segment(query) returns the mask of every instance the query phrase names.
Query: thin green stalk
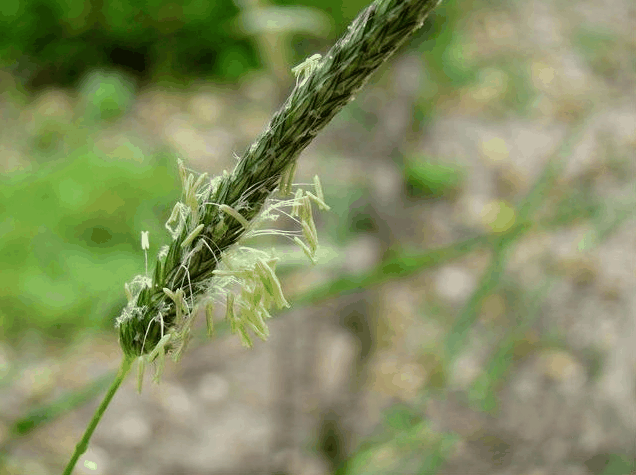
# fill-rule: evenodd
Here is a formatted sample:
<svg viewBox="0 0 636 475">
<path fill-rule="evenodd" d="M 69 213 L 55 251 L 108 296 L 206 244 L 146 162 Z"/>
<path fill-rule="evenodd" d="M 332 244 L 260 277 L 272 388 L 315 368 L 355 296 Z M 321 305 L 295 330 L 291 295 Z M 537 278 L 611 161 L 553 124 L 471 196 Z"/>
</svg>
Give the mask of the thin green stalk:
<svg viewBox="0 0 636 475">
<path fill-rule="evenodd" d="M 118 372 L 100 405 L 94 414 L 81 440 L 77 445 L 74 453 L 64 471 L 62 475 L 71 475 L 76 463 L 80 456 L 86 452 L 89 441 L 98 424 L 115 394 L 129 372 L 133 363 L 134 359 L 128 357 L 124 357 Z"/>
</svg>

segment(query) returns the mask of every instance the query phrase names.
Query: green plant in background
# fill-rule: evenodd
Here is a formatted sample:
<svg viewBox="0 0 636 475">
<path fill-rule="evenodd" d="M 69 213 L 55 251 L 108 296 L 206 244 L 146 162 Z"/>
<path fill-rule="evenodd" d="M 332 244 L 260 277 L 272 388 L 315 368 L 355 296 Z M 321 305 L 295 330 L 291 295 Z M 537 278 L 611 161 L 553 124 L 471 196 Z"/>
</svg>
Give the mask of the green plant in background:
<svg viewBox="0 0 636 475">
<path fill-rule="evenodd" d="M 111 68 L 117 66 L 143 76 L 168 66 L 171 73 L 208 74 L 214 72 L 223 78 L 224 74 L 215 58 L 228 47 L 245 47 L 248 61 L 255 66 L 254 52 L 249 50 L 246 40 L 232 39 L 224 25 L 238 13 L 238 7 L 230 0 L 175 2 L 164 0 L 139 1 L 93 0 L 8 0 L 0 4 L 0 66 L 7 68 L 34 88 L 53 82 L 64 85 L 73 84 L 85 73 L 97 67 Z"/>
<path fill-rule="evenodd" d="M 430 156 L 423 159 L 414 158 L 406 162 L 404 170 L 405 180 L 408 196 L 414 198 L 426 198 L 430 199 L 443 198 L 447 198 L 452 199 L 459 192 L 463 178 L 463 172 L 454 164 L 449 164 L 437 163 L 431 160 Z"/>
<path fill-rule="evenodd" d="M 116 119 L 122 116 L 130 106 L 134 98 L 134 87 L 131 81 L 127 79 L 118 73 L 108 73 L 98 70 L 89 74 L 81 83 L 79 88 L 79 92 L 85 107 L 83 116 L 89 120 L 95 121 L 102 120 Z"/>
<path fill-rule="evenodd" d="M 59 338 L 75 334 L 74 330 L 112 324 L 104 314 L 104 303 L 109 307 L 117 301 L 121 282 L 136 271 L 136 265 L 130 257 L 138 252 L 131 244 L 144 226 L 157 236 L 162 227 L 159 223 L 144 223 L 138 218 L 153 215 L 151 205 L 167 208 L 175 196 L 162 190 L 173 189 L 174 177 L 164 163 L 168 157 L 155 155 L 142 164 L 134 160 L 115 160 L 93 147 L 82 147 L 70 153 L 66 162 L 54 162 L 35 171 L 24 171 L 3 179 L 0 188 L 0 250 L 4 272 L 0 273 L 0 318 L 5 337 L 13 339 L 20 338 L 25 334 L 25 321 L 29 321 L 44 333 Z M 87 180 L 87 169 L 100 178 L 96 180 Z M 130 154 L 144 154 L 130 143 Z"/>
<path fill-rule="evenodd" d="M 461 87 L 473 81 L 477 70 L 476 66 L 471 59 L 466 57 L 466 53 L 470 50 L 465 33 L 457 27 L 462 16 L 459 2 L 451 0 L 443 3 L 435 13 L 431 27 L 432 31 L 428 37 L 420 46 L 421 50 L 425 57 L 432 81 L 436 83 L 454 87 Z"/>
<path fill-rule="evenodd" d="M 615 80 L 621 68 L 620 63 L 624 61 L 631 61 L 632 71 L 636 71 L 636 60 L 634 60 L 633 55 L 627 52 L 628 48 L 615 34 L 608 30 L 604 31 L 597 28 L 592 28 L 587 25 L 579 25 L 575 31 L 573 42 L 576 47 L 582 54 L 590 66 L 595 72 L 604 77 Z"/>
<path fill-rule="evenodd" d="M 312 57 L 310 67 L 305 62 L 298 71 L 302 77 L 283 106 L 274 116 L 266 129 L 241 158 L 233 171 L 208 181 L 206 174 L 197 176 L 180 167 L 184 201 L 176 204 L 166 225 L 173 238 L 172 243 L 160 251 L 153 274 L 137 276 L 126 288 L 128 303 L 117 322 L 124 356 L 119 372 L 83 436 L 65 471 L 69 475 L 80 455 L 86 451 L 90 438 L 112 398 L 129 371 L 134 360 L 140 357 L 140 362 L 158 359 L 160 369 L 165 352 L 179 358 L 187 342 L 195 305 L 209 303 L 208 294 L 221 288 L 226 283 L 242 283 L 243 289 L 237 300 L 231 292 L 227 298 L 226 316 L 245 344 L 251 344 L 247 327 L 261 337 L 267 337 L 267 329 L 264 323 L 269 305 L 275 302 L 279 308 L 287 305 L 274 272 L 275 259 L 252 250 L 253 259 L 247 264 L 232 260 L 231 255 L 240 251 L 235 245 L 252 230 L 256 222 L 268 217 L 273 208 L 265 203 L 276 189 L 286 196 L 290 191 L 297 157 L 319 131 L 349 102 L 377 68 L 416 30 L 439 1 L 417 1 L 377 0 L 358 16 L 347 32 L 323 58 Z M 317 239 L 311 211 L 311 202 L 327 209 L 317 180 L 314 194 L 297 190 L 291 202 L 292 216 L 299 217 L 306 243 L 295 239 L 311 258 L 316 251 Z M 144 238 L 141 245 L 148 247 Z"/>
<path fill-rule="evenodd" d="M 584 463 L 592 475 L 608 475 L 633 473 L 634 468 L 636 465 L 636 459 L 632 456 L 625 454 L 608 453 L 596 455 Z"/>
<path fill-rule="evenodd" d="M 449 433 L 440 433 L 434 430 L 424 416 L 415 412 L 412 408 L 398 404 L 384 411 L 383 431 L 371 440 L 366 442 L 354 456 L 343 465 L 336 473 L 341 474 L 371 474 L 402 473 L 436 473 L 452 451 L 458 439 L 456 435 Z"/>
<path fill-rule="evenodd" d="M 333 26 L 340 29 L 365 3 L 361 0 L 343 3 L 333 0 L 306 0 L 290 5 L 285 0 L 274 0 L 270 2 L 241 2 L 229 0 L 202 0 L 188 1 L 154 0 L 143 1 L 95 0 L 6 0 L 0 3 L 0 68 L 9 70 L 26 85 L 36 89 L 49 84 L 74 85 L 88 72 L 96 68 L 123 69 L 144 81 L 149 79 L 155 82 L 168 78 L 188 81 L 193 77 L 212 77 L 216 80 L 235 80 L 266 62 L 277 75 L 288 56 L 286 50 L 299 44 L 294 34 L 310 35 L 325 39 Z M 311 48 L 304 38 L 295 53 L 301 53 Z"/>
</svg>

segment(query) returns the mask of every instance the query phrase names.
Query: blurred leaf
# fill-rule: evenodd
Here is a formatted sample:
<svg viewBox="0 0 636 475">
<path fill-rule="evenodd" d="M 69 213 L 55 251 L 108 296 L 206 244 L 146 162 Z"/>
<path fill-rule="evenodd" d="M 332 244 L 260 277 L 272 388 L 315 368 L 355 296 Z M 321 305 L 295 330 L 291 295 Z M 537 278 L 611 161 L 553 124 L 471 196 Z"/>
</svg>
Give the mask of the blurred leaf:
<svg viewBox="0 0 636 475">
<path fill-rule="evenodd" d="M 448 164 L 431 161 L 426 157 L 408 160 L 404 170 L 405 180 L 407 188 L 407 194 L 414 198 L 453 198 L 459 191 L 464 175 L 462 171 L 457 165 L 448 163 Z"/>
<path fill-rule="evenodd" d="M 384 419 L 386 427 L 394 431 L 405 431 L 407 430 L 416 424 L 420 423 L 422 419 L 420 415 L 416 414 L 412 409 L 406 406 L 396 405 L 386 410 L 384 414 Z"/>
<path fill-rule="evenodd" d="M 633 57 L 633 54 L 621 55 L 625 49 L 616 34 L 610 30 L 604 30 L 587 25 L 581 25 L 576 30 L 573 36 L 573 43 L 591 67 L 593 71 L 602 76 L 613 78 L 622 67 L 623 56 Z"/>
<path fill-rule="evenodd" d="M 218 60 L 218 68 L 223 71 L 227 78 L 235 80 L 241 77 L 248 69 L 250 65 L 250 54 L 247 48 L 237 47 L 229 47 L 220 52 Z"/>
<path fill-rule="evenodd" d="M 139 37 L 144 29 L 149 28 L 149 17 L 146 6 L 150 4 L 144 0 L 105 0 L 101 5 L 101 16 L 106 31 L 116 38 L 130 38 Z M 157 5 L 156 1 L 153 5 Z"/>
<path fill-rule="evenodd" d="M 140 230 L 150 230 L 153 250 L 168 239 L 162 224 L 175 197 L 169 190 L 175 190 L 175 174 L 164 167 L 150 166 L 147 159 L 143 162 L 110 159 L 91 150 L 76 150 L 66 161 L 52 163 L 33 173 L 18 173 L 0 178 L 0 228 L 3 232 L 0 241 L 0 266 L 11 271 L 0 273 L 0 305 L 3 309 L 3 331 L 17 333 L 33 326 L 44 332 L 56 332 L 71 338 L 70 328 L 113 320 L 115 316 L 106 314 L 102 309 L 110 308 L 123 299 L 122 283 L 128 281 L 134 274 L 143 272 L 143 253 L 139 247 Z M 155 206 L 162 210 L 162 216 L 156 216 Z"/>
<path fill-rule="evenodd" d="M 365 443 L 358 452 L 349 459 L 343 469 L 338 472 L 344 474 L 363 474 L 414 473 L 431 475 L 437 472 L 454 448 L 458 439 L 454 434 L 436 433 L 428 422 L 414 422 L 417 418 L 411 418 L 412 410 L 399 405 L 396 409 L 389 409 L 389 419 L 399 427 L 399 431 L 390 430 L 375 437 L 376 440 Z"/>
<path fill-rule="evenodd" d="M 428 29 L 423 33 L 429 38 L 418 45 L 418 49 L 423 52 L 425 59 L 434 82 L 441 86 L 458 88 L 474 81 L 477 70 L 476 64 L 472 60 L 469 53 L 471 46 L 469 39 L 464 31 L 459 29 L 458 25 L 465 12 L 457 1 L 444 2 L 427 18 Z"/>
<path fill-rule="evenodd" d="M 94 120 L 105 120 L 118 118 L 125 113 L 132 103 L 134 96 L 134 86 L 132 82 L 119 73 L 110 73 L 98 70 L 91 73 L 83 80 L 79 87 L 80 94 L 83 98 L 85 106 L 84 116 Z"/>
<path fill-rule="evenodd" d="M 102 393 L 108 386 L 115 375 L 116 371 L 112 371 L 95 380 L 79 390 L 70 391 L 57 398 L 55 401 L 32 409 L 25 415 L 13 423 L 11 428 L 11 432 L 14 437 L 23 436 L 31 432 L 42 425 L 52 421 L 64 414 L 68 413 L 93 399 Z"/>
</svg>

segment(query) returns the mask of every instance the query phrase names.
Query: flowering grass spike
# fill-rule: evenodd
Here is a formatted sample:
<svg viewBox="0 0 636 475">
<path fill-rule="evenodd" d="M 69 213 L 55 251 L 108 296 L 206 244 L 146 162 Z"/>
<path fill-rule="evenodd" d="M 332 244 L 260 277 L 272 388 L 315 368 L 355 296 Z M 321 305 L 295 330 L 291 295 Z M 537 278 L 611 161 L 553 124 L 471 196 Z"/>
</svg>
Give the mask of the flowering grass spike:
<svg viewBox="0 0 636 475">
<path fill-rule="evenodd" d="M 165 354 L 170 353 L 176 361 L 186 348 L 193 320 L 199 306 L 205 307 L 208 333 L 214 328 L 210 305 L 226 303 L 226 316 L 234 333 L 238 333 L 244 345 L 253 346 L 248 330 L 263 340 L 270 334 L 265 321 L 270 318 L 269 309 L 273 303 L 279 308 L 289 307 L 274 269 L 277 259 L 266 252 L 239 246 L 241 239 L 258 233 L 253 230 L 255 225 L 279 218 L 273 211 L 281 211 L 285 207 L 293 208 L 292 214 L 284 213 L 299 222 L 307 245 L 296 234 L 294 238 L 314 263 L 318 240 L 309 197 L 313 195 L 322 208 L 326 208 L 318 180 L 314 179 L 316 195 L 298 189 L 291 200 L 267 199 L 259 214 L 252 216 L 251 223 L 241 212 L 251 209 L 250 198 L 259 192 L 259 182 L 242 195 L 231 205 L 217 202 L 221 180 L 210 180 L 206 174 L 197 176 L 186 169 L 183 162 L 178 163 L 183 189 L 183 202 L 177 202 L 165 225 L 172 237 L 173 243 L 159 252 L 153 279 L 143 276 L 138 276 L 125 286 L 128 302 L 117 322 L 122 347 L 127 355 L 139 359 L 139 389 L 146 363 L 157 361 L 154 379 L 158 380 L 164 366 Z M 279 185 L 292 189 L 292 168 Z M 142 249 L 146 252 L 148 246 L 148 232 L 142 232 Z M 235 239 L 219 247 L 227 233 Z M 234 295 L 232 286 L 241 288 L 240 293 Z M 287 235 L 272 229 L 269 233 Z"/>
<path fill-rule="evenodd" d="M 275 219 L 284 204 L 293 206 L 291 217 L 298 218 L 307 244 L 297 234 L 277 232 L 292 239 L 314 261 L 318 241 L 311 211 L 311 200 L 322 209 L 328 209 L 318 182 L 313 193 L 296 192 L 295 197 L 287 202 L 272 203 L 270 199 L 277 188 L 282 198 L 290 195 L 296 161 L 299 155 L 318 133 L 347 103 L 351 102 L 370 77 L 414 31 L 421 27 L 426 17 L 442 0 L 376 0 L 358 15 L 345 34 L 324 56 L 313 55 L 294 69 L 297 81 L 290 95 L 265 129 L 239 160 L 234 170 L 211 180 L 204 175 L 191 174 L 180 161 L 179 171 L 183 188 L 183 200 L 175 205 L 165 225 L 173 240 L 167 248 L 160 249 L 152 276 L 136 276 L 125 288 L 127 303 L 116 322 L 124 358 L 118 374 L 88 426 L 64 472 L 70 475 L 79 457 L 86 451 L 90 438 L 109 403 L 130 370 L 133 360 L 139 359 L 142 374 L 145 361 L 157 360 L 159 376 L 165 354 L 181 355 L 188 342 L 192 320 L 198 305 L 217 303 L 226 294 L 226 317 L 245 345 L 252 345 L 247 327 L 261 338 L 266 338 L 268 333 L 265 323 L 270 316 L 268 310 L 272 303 L 285 306 L 286 301 L 279 292 L 281 284 L 272 275 L 274 262 L 272 256 L 263 256 L 263 252 L 240 247 L 237 242 L 247 235 L 257 235 L 256 225 L 267 219 Z M 227 288 L 239 284 L 243 289 L 237 297 Z M 213 325 L 209 309 L 206 313 L 209 331 Z M 215 270 L 226 270 L 226 274 L 215 274 Z"/>
</svg>

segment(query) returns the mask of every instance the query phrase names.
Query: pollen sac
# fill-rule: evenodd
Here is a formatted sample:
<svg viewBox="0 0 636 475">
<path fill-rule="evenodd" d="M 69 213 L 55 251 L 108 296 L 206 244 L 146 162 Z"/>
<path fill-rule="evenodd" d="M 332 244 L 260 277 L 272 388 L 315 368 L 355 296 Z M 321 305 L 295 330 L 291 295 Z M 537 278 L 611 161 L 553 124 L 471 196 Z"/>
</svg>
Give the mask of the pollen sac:
<svg viewBox="0 0 636 475">
<path fill-rule="evenodd" d="M 184 229 L 187 217 L 190 212 L 190 210 L 187 206 L 180 202 L 177 202 L 173 209 L 171 215 L 165 224 L 166 229 L 168 230 L 171 235 L 173 240 L 177 239 Z"/>
<path fill-rule="evenodd" d="M 141 234 L 141 244 L 142 250 L 148 250 L 149 248 L 149 231 L 142 231 Z"/>
</svg>

